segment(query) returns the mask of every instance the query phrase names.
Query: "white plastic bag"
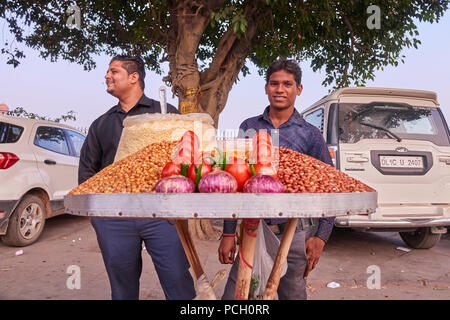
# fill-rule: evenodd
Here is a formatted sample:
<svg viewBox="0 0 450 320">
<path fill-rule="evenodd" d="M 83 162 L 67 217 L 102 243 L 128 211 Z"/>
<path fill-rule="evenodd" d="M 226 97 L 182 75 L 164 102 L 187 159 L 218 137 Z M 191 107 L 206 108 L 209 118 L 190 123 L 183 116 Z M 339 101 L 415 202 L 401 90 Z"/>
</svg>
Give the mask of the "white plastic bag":
<svg viewBox="0 0 450 320">
<path fill-rule="evenodd" d="M 126 117 L 123 122 L 123 129 L 114 161 L 120 160 L 133 153 L 137 152 L 152 143 L 157 143 L 163 141 L 176 141 L 180 140 L 184 133 L 189 130 L 194 131 L 200 140 L 200 151 L 212 151 L 217 146 L 216 135 L 216 131 L 212 117 L 208 114 L 202 113 L 194 113 L 181 115 L 179 114 L 166 114 L 154 113 L 152 114 L 143 114 Z"/>
<path fill-rule="evenodd" d="M 269 228 L 262 218 L 257 230 L 256 244 L 255 247 L 253 264 L 252 273 L 249 296 L 249 300 L 257 300 L 262 299 L 276 257 L 280 243 L 280 241 Z M 281 277 L 285 275 L 287 270 L 287 264 L 285 264 L 282 272 Z"/>
</svg>

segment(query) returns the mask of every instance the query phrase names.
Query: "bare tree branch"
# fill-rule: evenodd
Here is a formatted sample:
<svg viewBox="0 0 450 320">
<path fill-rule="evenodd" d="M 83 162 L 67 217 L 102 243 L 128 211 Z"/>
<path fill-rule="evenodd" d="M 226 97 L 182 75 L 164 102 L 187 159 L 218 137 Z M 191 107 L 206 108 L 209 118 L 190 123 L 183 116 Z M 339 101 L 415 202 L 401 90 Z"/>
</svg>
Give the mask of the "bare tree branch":
<svg viewBox="0 0 450 320">
<path fill-rule="evenodd" d="M 376 53 L 371 50 L 366 46 L 361 45 L 361 44 L 356 41 L 354 31 L 350 21 L 346 15 L 341 15 L 342 19 L 343 17 L 344 22 L 348 28 L 350 33 L 350 38 L 352 45 L 362 52 L 372 55 L 372 56 L 381 57 L 383 58 L 384 56 Z"/>
</svg>

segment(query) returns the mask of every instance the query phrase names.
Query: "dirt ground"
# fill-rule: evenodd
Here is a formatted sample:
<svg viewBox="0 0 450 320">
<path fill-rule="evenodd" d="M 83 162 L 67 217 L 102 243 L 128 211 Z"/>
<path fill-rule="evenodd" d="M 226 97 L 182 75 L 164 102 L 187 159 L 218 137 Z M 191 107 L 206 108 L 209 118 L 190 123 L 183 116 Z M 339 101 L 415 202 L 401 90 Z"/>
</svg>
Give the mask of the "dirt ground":
<svg viewBox="0 0 450 320">
<path fill-rule="evenodd" d="M 445 235 L 435 247 L 427 250 L 418 250 L 402 251 L 406 246 L 396 233 L 367 233 L 350 230 L 335 229 L 324 251 L 317 267 L 310 275 L 308 282 L 308 300 L 365 300 L 410 299 L 425 300 L 430 299 L 445 300 L 450 299 L 450 235 Z M 22 248 L 9 247 L 0 242 L 0 299 L 5 300 L 39 299 L 58 300 L 110 300 L 110 291 L 109 284 L 94 231 L 87 218 L 65 215 L 48 220 L 45 230 L 38 242 L 30 246 Z M 141 281 L 140 299 L 147 300 L 165 299 L 150 257 L 143 251 L 144 266 Z M 229 271 L 230 265 L 220 265 L 217 256 L 218 241 L 196 241 L 196 247 L 209 281 L 220 270 Z M 79 272 L 79 288 L 68 280 L 73 275 L 74 265 Z M 221 297 L 225 283 L 225 279 L 215 289 L 216 296 Z M 339 284 L 338 288 L 326 287 L 332 282 Z M 23 254 L 15 255 L 19 250 L 23 250 Z M 368 285 L 375 288 L 369 290 Z"/>
</svg>

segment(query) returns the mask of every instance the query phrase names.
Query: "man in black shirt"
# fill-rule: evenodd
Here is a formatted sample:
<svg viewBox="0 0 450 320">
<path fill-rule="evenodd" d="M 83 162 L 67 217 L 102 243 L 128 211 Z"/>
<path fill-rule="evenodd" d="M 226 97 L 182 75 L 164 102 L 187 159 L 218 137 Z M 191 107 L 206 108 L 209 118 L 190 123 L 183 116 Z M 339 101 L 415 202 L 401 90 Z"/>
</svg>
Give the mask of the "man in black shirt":
<svg viewBox="0 0 450 320">
<path fill-rule="evenodd" d="M 152 259 L 165 295 L 166 299 L 192 299 L 195 295 L 193 280 L 189 271 L 189 264 L 184 252 L 175 227 L 164 220 L 144 219 L 126 219 L 92 218 L 91 222 L 96 232 L 98 241 L 110 282 L 112 294 L 112 299 L 139 299 L 139 280 L 142 269 L 142 259 L 141 255 L 143 242 Z M 119 103 L 93 122 L 81 150 L 79 168 L 79 179 L 80 184 L 107 166 L 113 163 L 123 129 L 123 120 L 127 117 L 147 113 L 157 113 L 161 112 L 160 104 L 155 100 L 147 98 L 143 93 L 144 87 L 145 70 L 143 62 L 140 58 L 128 56 L 116 56 L 111 61 L 105 77 L 107 86 L 107 92 L 119 99 Z M 175 107 L 168 105 L 168 113 L 179 113 Z"/>
</svg>

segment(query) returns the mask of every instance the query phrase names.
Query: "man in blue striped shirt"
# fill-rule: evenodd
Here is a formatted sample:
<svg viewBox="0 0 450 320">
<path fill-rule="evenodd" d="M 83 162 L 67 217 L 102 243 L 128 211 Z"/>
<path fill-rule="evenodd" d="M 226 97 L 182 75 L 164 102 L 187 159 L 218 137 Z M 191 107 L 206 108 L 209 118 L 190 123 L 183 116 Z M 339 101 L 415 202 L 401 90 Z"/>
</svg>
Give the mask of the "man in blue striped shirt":
<svg viewBox="0 0 450 320">
<path fill-rule="evenodd" d="M 265 90 L 270 104 L 261 115 L 247 119 L 241 125 L 239 131 L 242 137 L 250 138 L 249 133 L 264 130 L 270 133 L 278 133 L 279 146 L 291 149 L 313 157 L 333 166 L 327 146 L 319 129 L 308 123 L 304 120 L 294 106 L 296 98 L 302 93 L 301 76 L 301 69 L 295 60 L 280 59 L 271 64 L 267 70 Z M 299 300 L 307 298 L 306 291 L 306 279 L 309 273 L 317 264 L 323 249 L 331 234 L 334 222 L 334 217 L 317 219 L 300 219 L 287 257 L 288 267 L 286 274 L 281 278 L 278 290 L 279 299 Z M 238 265 L 238 261 L 234 259 L 236 247 L 234 236 L 229 236 L 235 233 L 237 220 L 224 220 L 223 235 L 219 248 L 219 261 L 224 264 L 233 264 L 222 299 L 234 299 Z M 265 219 L 267 223 L 280 239 L 287 219 L 275 219 Z"/>
</svg>

